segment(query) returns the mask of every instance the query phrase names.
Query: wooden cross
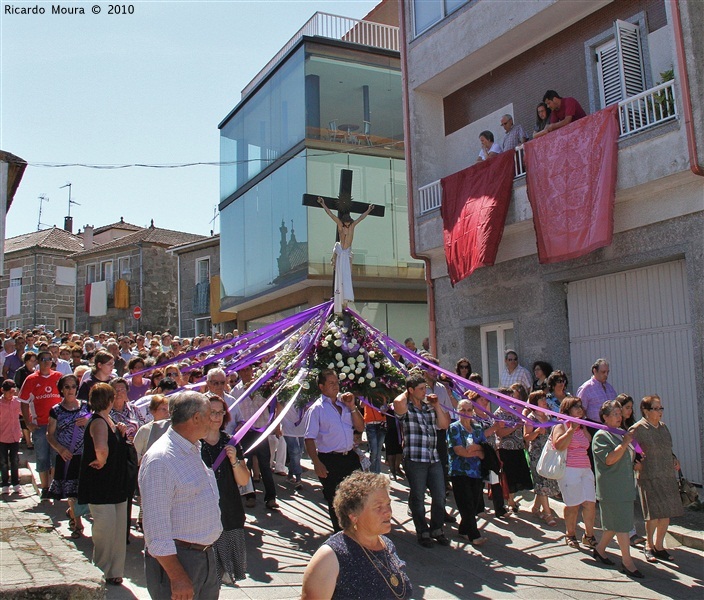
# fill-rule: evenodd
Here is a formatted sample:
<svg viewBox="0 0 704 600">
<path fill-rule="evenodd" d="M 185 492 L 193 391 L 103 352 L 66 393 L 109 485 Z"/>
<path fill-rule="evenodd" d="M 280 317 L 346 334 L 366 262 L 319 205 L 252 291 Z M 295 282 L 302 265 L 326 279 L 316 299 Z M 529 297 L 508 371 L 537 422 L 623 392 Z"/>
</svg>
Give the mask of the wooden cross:
<svg viewBox="0 0 704 600">
<path fill-rule="evenodd" d="M 353 172 L 348 169 L 341 169 L 339 193 L 338 198 L 321 196 L 330 210 L 337 210 L 339 219 L 345 214 L 356 213 L 364 213 L 370 205 L 367 203 L 353 201 L 351 193 Z M 320 195 L 310 194 L 303 194 L 303 205 L 317 208 L 321 208 L 317 200 Z M 381 205 L 375 205 L 369 216 L 385 217 L 385 206 Z"/>
</svg>

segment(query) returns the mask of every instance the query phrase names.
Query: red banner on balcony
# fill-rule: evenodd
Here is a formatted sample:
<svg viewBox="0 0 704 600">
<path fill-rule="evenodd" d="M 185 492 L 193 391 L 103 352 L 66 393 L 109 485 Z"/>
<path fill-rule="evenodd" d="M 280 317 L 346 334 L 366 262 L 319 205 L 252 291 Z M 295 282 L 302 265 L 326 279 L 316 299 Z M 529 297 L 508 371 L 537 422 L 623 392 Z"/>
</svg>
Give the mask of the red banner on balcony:
<svg viewBox="0 0 704 600">
<path fill-rule="evenodd" d="M 449 276 L 453 286 L 481 266 L 493 266 L 502 235 L 511 196 L 514 174 L 514 152 L 510 151 L 469 167 L 441 180 L 443 195 L 441 210 L 443 220 L 445 253 Z"/>
<path fill-rule="evenodd" d="M 582 256 L 611 243 L 613 232 L 613 217 L 618 155 L 617 141 L 619 136 L 618 105 L 613 105 L 554 132 L 525 144 L 525 157 L 528 197 L 532 208 L 539 260 L 542 264 L 560 262 Z"/>
</svg>

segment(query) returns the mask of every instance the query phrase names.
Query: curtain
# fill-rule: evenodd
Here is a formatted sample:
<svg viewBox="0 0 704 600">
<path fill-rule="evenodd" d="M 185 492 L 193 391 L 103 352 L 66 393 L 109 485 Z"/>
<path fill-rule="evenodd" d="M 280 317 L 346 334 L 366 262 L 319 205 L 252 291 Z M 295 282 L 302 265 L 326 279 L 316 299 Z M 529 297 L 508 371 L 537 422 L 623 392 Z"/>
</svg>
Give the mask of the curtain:
<svg viewBox="0 0 704 600">
<path fill-rule="evenodd" d="M 514 174 L 514 151 L 508 151 L 441 179 L 443 193 L 441 211 L 443 221 L 445 253 L 449 276 L 453 286 L 481 266 L 493 266 L 501 239 L 511 196 Z"/>
<path fill-rule="evenodd" d="M 540 263 L 555 263 L 583 256 L 594 250 L 611 244 L 613 232 L 613 213 L 617 172 L 619 124 L 618 119 L 618 105 L 613 105 L 556 131 L 525 144 L 525 154 L 528 197 L 532 208 Z"/>
</svg>

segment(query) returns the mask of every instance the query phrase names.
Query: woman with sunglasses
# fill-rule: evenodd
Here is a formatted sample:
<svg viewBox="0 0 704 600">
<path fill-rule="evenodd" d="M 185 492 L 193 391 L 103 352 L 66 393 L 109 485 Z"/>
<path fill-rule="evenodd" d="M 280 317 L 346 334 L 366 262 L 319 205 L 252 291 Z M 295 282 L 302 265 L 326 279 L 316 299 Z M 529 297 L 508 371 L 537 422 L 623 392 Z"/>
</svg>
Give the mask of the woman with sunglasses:
<svg viewBox="0 0 704 600">
<path fill-rule="evenodd" d="M 560 370 L 556 370 L 551 372 L 547 379 L 547 395 L 546 397 L 547 407 L 554 412 L 560 412 L 560 405 L 564 399 L 571 396 L 569 392 L 566 389 L 569 382 L 564 372 Z"/>
<path fill-rule="evenodd" d="M 245 462 L 241 446 L 234 446 L 228 443 L 231 437 L 224 430 L 231 418 L 225 401 L 213 393 L 206 393 L 211 405 L 210 420 L 208 430 L 201 443 L 201 455 L 204 463 L 211 468 L 224 448 L 226 452 L 226 457 L 214 472 L 218 487 L 223 532 L 214 545 L 218 578 L 221 582 L 225 575 L 231 584 L 246 578 L 246 552 L 244 526 L 245 520 L 244 508 L 238 486 L 244 486 L 249 482 L 250 474 Z"/>
<path fill-rule="evenodd" d="M 83 442 L 85 427 L 90 419 L 90 411 L 86 402 L 77 400 L 78 379 L 71 373 L 60 378 L 57 385 L 62 401 L 50 409 L 47 433 L 47 441 L 56 452 L 54 478 L 49 489 L 49 497 L 55 499 L 68 499 L 68 509 L 66 513 L 70 520 L 69 527 L 72 531 L 71 538 L 78 539 L 84 529 L 80 517 L 75 512 L 75 506 L 78 493 L 78 481 L 83 448 Z"/>
<path fill-rule="evenodd" d="M 670 561 L 674 559 L 664 547 L 664 541 L 671 518 L 681 516 L 684 511 L 680 498 L 677 481 L 673 470 L 678 472 L 680 465 L 673 452 L 671 433 L 662 419 L 664 409 L 661 398 L 657 395 L 651 395 L 643 398 L 640 406 L 642 417 L 630 430 L 643 452 L 642 466 L 638 476 L 638 484 L 645 523 L 647 540 L 644 550 L 646 560 L 651 563 L 659 560 Z"/>
</svg>

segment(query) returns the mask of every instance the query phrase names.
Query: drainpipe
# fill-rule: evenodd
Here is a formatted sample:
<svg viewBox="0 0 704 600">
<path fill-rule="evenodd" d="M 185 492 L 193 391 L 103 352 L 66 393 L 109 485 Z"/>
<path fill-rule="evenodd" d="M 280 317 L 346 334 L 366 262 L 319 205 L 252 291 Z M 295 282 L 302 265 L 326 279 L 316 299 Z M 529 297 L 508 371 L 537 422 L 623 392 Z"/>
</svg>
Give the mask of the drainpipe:
<svg viewBox="0 0 704 600">
<path fill-rule="evenodd" d="M 142 310 L 143 315 L 144 314 L 143 297 L 143 243 L 138 241 L 139 253 L 139 267 L 140 271 L 139 276 L 139 305 Z M 142 333 L 142 318 L 139 319 L 138 327 L 139 333 Z"/>
<path fill-rule="evenodd" d="M 33 293 L 33 321 L 32 328 L 37 327 L 37 280 L 38 262 L 37 251 L 35 248 L 34 253 L 34 270 Z"/>
<path fill-rule="evenodd" d="M 180 254 L 177 254 L 177 304 L 178 326 L 179 336 L 182 337 L 183 335 L 182 331 L 181 310 L 181 288 L 180 265 Z"/>
<path fill-rule="evenodd" d="M 691 170 L 695 175 L 704 176 L 704 170 L 699 163 L 693 119 L 691 97 L 689 82 L 686 66 L 686 51 L 684 45 L 680 8 L 678 0 L 670 0 L 671 10 L 673 21 L 673 28 L 678 67 L 678 76 L 680 83 L 684 116 L 685 131 L 686 131 Z"/>
<path fill-rule="evenodd" d="M 401 60 L 403 94 L 404 126 L 404 147 L 408 195 L 408 204 L 410 253 L 413 258 L 425 262 L 425 279 L 427 286 L 427 290 L 429 321 L 429 334 L 430 350 L 433 355 L 437 356 L 436 326 L 435 311 L 434 286 L 431 274 L 431 262 L 429 258 L 416 253 L 415 242 L 415 207 L 413 199 L 413 172 L 411 158 L 411 145 L 408 84 L 407 72 L 406 33 L 406 2 L 402 1 L 399 4 L 399 40 Z"/>
</svg>

